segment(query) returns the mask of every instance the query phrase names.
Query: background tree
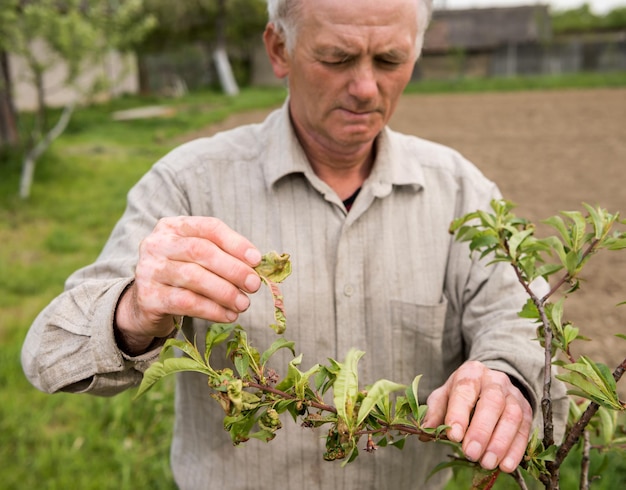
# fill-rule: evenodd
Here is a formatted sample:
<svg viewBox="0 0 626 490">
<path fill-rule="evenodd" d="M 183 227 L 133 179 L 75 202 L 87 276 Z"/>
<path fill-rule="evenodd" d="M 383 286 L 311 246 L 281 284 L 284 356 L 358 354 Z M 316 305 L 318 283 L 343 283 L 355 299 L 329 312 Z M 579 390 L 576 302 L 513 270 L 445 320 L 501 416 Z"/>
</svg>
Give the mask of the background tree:
<svg viewBox="0 0 626 490">
<path fill-rule="evenodd" d="M 102 88 L 103 79 L 96 79 L 86 87 L 80 87 L 76 82 L 85 68 L 96 65 L 112 50 L 125 50 L 137 43 L 156 24 L 153 17 L 144 15 L 143 0 L 128 0 L 89 2 L 78 0 L 68 0 L 61 2 L 54 0 L 2 0 L 0 50 L 19 56 L 26 61 L 27 76 L 35 88 L 37 96 L 36 115 L 32 130 L 28 136 L 27 149 L 22 166 L 22 176 L 20 184 L 20 196 L 26 199 L 29 195 L 37 159 L 42 155 L 54 140 L 63 132 L 69 121 L 76 105 L 82 99 L 87 99 L 96 91 Z M 77 95 L 64 109 L 57 122 L 51 128 L 47 120 L 47 109 L 45 75 L 52 67 L 61 63 L 67 68 L 62 85 L 73 89 Z M 9 85 L 5 83 L 4 96 L 10 98 Z M 34 43 L 40 43 L 45 49 L 33 50 Z"/>
<path fill-rule="evenodd" d="M 136 46 L 140 91 L 145 94 L 150 93 L 153 84 L 147 64 L 147 57 L 191 45 L 198 45 L 213 62 L 222 90 L 227 93 L 235 92 L 233 76 L 232 57 L 233 52 L 249 52 L 254 44 L 258 44 L 262 32 L 267 19 L 266 4 L 263 0 L 191 0 L 183 2 L 172 2 L 168 0 L 145 0 L 146 11 L 158 18 L 158 26 Z M 206 66 L 207 73 L 212 70 L 210 66 Z"/>
<path fill-rule="evenodd" d="M 12 92 L 10 70 L 8 59 L 8 55 L 5 47 L 8 43 L 8 33 L 10 24 L 14 21 L 14 11 L 18 0 L 0 0 L 0 153 L 4 148 L 17 146 L 18 138 L 16 115 L 12 99 Z"/>
<path fill-rule="evenodd" d="M 579 33 L 595 31 L 605 31 L 626 29 L 626 7 L 619 7 L 614 9 L 603 15 L 594 14 L 589 4 L 586 3 L 577 8 L 556 12 L 552 14 L 553 26 L 554 32 L 559 34 L 570 33 Z"/>
</svg>

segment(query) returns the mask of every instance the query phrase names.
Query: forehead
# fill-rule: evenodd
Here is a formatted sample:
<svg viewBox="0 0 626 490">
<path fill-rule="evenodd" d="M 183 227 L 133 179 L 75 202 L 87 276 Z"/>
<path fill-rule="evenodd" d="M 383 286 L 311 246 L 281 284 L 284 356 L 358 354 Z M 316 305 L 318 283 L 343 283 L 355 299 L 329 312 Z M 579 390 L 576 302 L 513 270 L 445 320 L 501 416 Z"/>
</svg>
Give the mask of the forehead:
<svg viewBox="0 0 626 490">
<path fill-rule="evenodd" d="M 352 45 L 375 49 L 401 45 L 412 46 L 417 32 L 417 0 L 302 0 L 303 2 L 299 25 L 298 41 L 307 44 L 330 44 L 339 47 L 347 47 Z"/>
</svg>

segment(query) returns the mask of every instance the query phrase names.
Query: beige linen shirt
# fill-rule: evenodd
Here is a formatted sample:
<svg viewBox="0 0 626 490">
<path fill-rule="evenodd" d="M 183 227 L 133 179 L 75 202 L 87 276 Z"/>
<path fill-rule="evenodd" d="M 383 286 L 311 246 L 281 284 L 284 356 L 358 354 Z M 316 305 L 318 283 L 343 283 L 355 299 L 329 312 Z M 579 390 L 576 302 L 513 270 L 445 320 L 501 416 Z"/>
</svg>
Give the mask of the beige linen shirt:
<svg viewBox="0 0 626 490">
<path fill-rule="evenodd" d="M 303 353 L 303 370 L 330 357 L 341 361 L 352 346 L 367 352 L 361 363 L 360 382 L 364 385 L 383 378 L 409 384 L 417 374 L 423 374 L 419 392 L 422 401 L 466 359 L 479 360 L 520 380 L 537 409 L 543 373 L 543 351 L 535 341 L 535 327 L 516 316 L 526 298 L 508 265 L 488 266 L 470 257 L 467 245 L 456 243 L 447 228 L 454 218 L 489 205 L 490 200 L 500 196 L 497 187 L 459 154 L 443 146 L 385 129 L 377 139 L 377 156 L 373 169 L 349 213 L 333 190 L 314 174 L 292 129 L 286 105 L 258 125 L 251 125 L 185 144 L 166 156 L 129 192 L 127 209 L 96 262 L 69 277 L 65 291 L 38 316 L 23 346 L 23 368 L 33 384 L 45 392 L 70 391 L 109 395 L 138 384 L 157 351 L 132 359 L 122 353 L 115 344 L 112 326 L 117 299 L 133 278 L 139 243 L 162 217 L 182 215 L 216 216 L 253 242 L 262 252 L 274 250 L 291 254 L 294 272 L 282 286 L 288 319 L 285 337 L 296 342 L 296 353 Z M 442 474 L 424 483 L 432 467 L 445 459 L 448 448 L 410 438 L 402 451 L 388 447 L 362 456 L 346 467 L 323 461 L 324 431 L 303 429 L 286 415 L 276 439 L 268 444 L 254 440 L 235 448 L 222 427 L 223 411 L 211 398 L 204 376 L 186 372 L 178 377 L 176 392 L 176 416 L 171 458 L 177 485 L 187 490 L 288 488 L 295 489 L 441 488 Z M 266 349 L 277 336 L 268 326 L 274 318 L 270 296 L 264 289 L 252 297 L 251 308 L 238 319 L 260 351 Z M 207 322 L 189 318 L 184 329 L 203 340 Z M 281 351 L 273 365 L 284 376 L 291 353 Z M 556 413 L 565 413 L 562 399 Z"/>
</svg>

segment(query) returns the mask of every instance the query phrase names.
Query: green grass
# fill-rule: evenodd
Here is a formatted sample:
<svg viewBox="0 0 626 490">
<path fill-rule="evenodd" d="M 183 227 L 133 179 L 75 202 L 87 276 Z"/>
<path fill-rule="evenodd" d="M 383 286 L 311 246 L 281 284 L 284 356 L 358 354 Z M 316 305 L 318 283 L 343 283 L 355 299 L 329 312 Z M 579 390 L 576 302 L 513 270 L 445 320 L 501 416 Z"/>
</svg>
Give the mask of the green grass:
<svg viewBox="0 0 626 490">
<path fill-rule="evenodd" d="M 31 199 L 23 203 L 17 196 L 19 173 L 19 153 L 0 162 L 0 363 L 0 456 L 5 463 L 0 470 L 0 485 L 6 490 L 32 488 L 61 489 L 129 489 L 133 488 L 166 489 L 174 488 L 169 466 L 169 448 L 173 419 L 172 395 L 173 381 L 162 383 L 145 397 L 135 401 L 131 391 L 108 399 L 70 394 L 44 395 L 31 387 L 22 374 L 19 357 L 21 345 L 30 324 L 41 309 L 62 290 L 64 280 L 71 272 L 95 259 L 125 205 L 125 195 L 134 182 L 161 156 L 176 145 L 183 134 L 195 131 L 236 111 L 279 105 L 286 96 L 283 89 L 244 90 L 241 96 L 233 99 L 210 92 L 195 93 L 178 100 L 143 99 L 128 97 L 107 104 L 78 110 L 65 133 L 38 163 Z M 111 119 L 112 112 L 145 105 L 172 105 L 176 114 L 170 118 L 116 122 Z M 623 454 L 613 454 L 604 474 L 604 483 L 626 481 L 626 462 Z M 468 488 L 466 475 L 460 482 L 451 482 L 449 489 Z M 20 121 L 27 128 L 29 119 L 26 114 Z M 438 88 L 457 92 L 459 86 Z M 566 474 L 575 474 L 575 464 Z M 603 483 L 593 488 L 611 488 Z M 473 90 L 473 81 L 464 90 Z"/>
<path fill-rule="evenodd" d="M 77 112 L 67 130 L 38 163 L 31 198 L 24 203 L 17 197 L 20 155 L 16 153 L 0 163 L 0 367 L 0 456 L 5 463 L 0 470 L 0 486 L 4 489 L 44 488 L 51 489 L 163 489 L 174 488 L 169 466 L 169 449 L 173 420 L 173 382 L 166 383 L 136 402 L 131 391 L 109 399 L 69 394 L 45 395 L 33 389 L 22 374 L 19 357 L 21 345 L 28 328 L 39 311 L 62 290 L 64 281 L 71 272 L 95 259 L 115 222 L 124 210 L 126 192 L 154 162 L 178 143 L 176 138 L 222 119 L 231 112 L 277 105 L 284 100 L 285 90 L 245 90 L 239 98 L 231 99 L 211 92 L 197 93 L 175 101 L 126 98 Z M 175 117 L 164 119 L 112 122 L 113 111 L 153 104 L 176 106 Z M 23 115 L 21 124 L 28 126 L 28 115 Z"/>
<path fill-rule="evenodd" d="M 445 80 L 424 80 L 411 83 L 407 88 L 407 93 L 444 93 L 509 91 L 532 90 L 570 89 L 609 87 L 626 87 L 626 71 L 620 72 L 592 73 L 582 73 L 562 75 L 549 75 L 514 77 L 500 77 L 484 79 L 480 78 L 460 78 Z"/>
</svg>

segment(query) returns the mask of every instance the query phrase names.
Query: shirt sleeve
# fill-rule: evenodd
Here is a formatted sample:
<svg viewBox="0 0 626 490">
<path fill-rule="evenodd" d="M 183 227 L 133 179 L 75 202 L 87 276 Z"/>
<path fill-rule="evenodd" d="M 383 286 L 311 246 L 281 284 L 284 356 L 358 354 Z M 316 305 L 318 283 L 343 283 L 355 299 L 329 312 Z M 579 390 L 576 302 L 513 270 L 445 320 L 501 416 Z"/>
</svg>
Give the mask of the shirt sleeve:
<svg viewBox="0 0 626 490">
<path fill-rule="evenodd" d="M 467 243 L 457 243 L 453 247 L 461 247 L 450 256 L 464 273 L 458 276 L 454 294 L 456 303 L 462 305 L 462 332 L 466 349 L 467 359 L 479 361 L 492 369 L 503 372 L 515 380 L 530 402 L 535 414 L 535 427 L 541 427 L 541 400 L 543 396 L 545 365 L 544 351 L 537 339 L 536 325 L 518 315 L 528 298 L 527 294 L 510 264 L 502 262 L 489 264 L 490 256 L 480 259 L 477 253 L 472 254 L 469 260 Z M 551 395 L 557 428 L 560 433 L 566 419 L 568 406 L 564 385 L 557 381 L 552 383 Z M 502 198 L 495 185 L 491 193 L 485 193 L 483 198 L 468 198 L 473 202 L 470 211 L 478 209 L 490 210 L 490 200 Z M 542 278 L 530 285 L 540 296 L 548 291 L 548 285 Z"/>
<path fill-rule="evenodd" d="M 189 214 L 187 198 L 176 183 L 176 176 L 166 163 L 161 163 L 147 173 L 129 193 L 126 211 L 115 227 L 100 256 L 94 263 L 76 272 L 68 278 L 64 291 L 45 308 L 34 321 L 23 344 L 21 360 L 25 375 L 36 388 L 49 393 L 61 391 L 84 392 L 106 396 L 112 395 L 139 384 L 146 369 L 159 355 L 160 345 L 137 357 L 132 357 L 122 352 L 117 346 L 113 329 L 116 307 L 123 292 L 132 283 L 141 240 L 150 233 L 161 217 Z"/>
</svg>

